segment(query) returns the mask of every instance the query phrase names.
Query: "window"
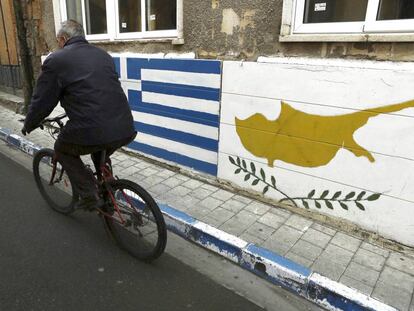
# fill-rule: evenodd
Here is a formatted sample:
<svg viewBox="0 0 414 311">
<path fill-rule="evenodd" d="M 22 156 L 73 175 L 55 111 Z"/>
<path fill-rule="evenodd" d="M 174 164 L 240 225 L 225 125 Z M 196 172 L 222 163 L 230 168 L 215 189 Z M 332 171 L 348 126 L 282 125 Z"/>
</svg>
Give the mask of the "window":
<svg viewBox="0 0 414 311">
<path fill-rule="evenodd" d="M 395 33 L 414 32 L 414 0 L 288 0 L 292 2 L 294 14 L 294 21 L 292 31 L 293 34 L 327 34 L 331 33 L 344 34 L 388 33 Z"/>
<path fill-rule="evenodd" d="M 177 7 L 182 8 L 182 0 L 60 0 L 60 8 L 61 20 L 72 19 L 76 20 L 84 25 L 86 35 L 88 40 L 114 40 L 150 38 L 174 38 L 179 37 L 178 27 L 182 21 L 177 22 Z"/>
</svg>

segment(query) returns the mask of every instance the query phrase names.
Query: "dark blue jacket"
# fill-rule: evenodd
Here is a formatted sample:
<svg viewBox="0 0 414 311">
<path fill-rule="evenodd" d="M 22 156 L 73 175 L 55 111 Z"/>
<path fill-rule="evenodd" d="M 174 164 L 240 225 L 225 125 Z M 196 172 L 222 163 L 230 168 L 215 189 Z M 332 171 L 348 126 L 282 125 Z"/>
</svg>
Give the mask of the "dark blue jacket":
<svg viewBox="0 0 414 311">
<path fill-rule="evenodd" d="M 85 145 L 95 145 L 106 144 L 132 136 L 135 132 L 132 114 L 126 97 L 119 82 L 112 57 L 105 51 L 90 44 L 82 37 L 74 37 L 67 42 L 64 47 L 48 56 L 42 66 L 42 71 L 38 79 L 25 122 L 25 126 L 28 131 L 33 130 L 46 117 L 51 113 L 59 101 L 66 112 L 69 119 L 59 137 L 62 141 L 74 144 Z"/>
</svg>

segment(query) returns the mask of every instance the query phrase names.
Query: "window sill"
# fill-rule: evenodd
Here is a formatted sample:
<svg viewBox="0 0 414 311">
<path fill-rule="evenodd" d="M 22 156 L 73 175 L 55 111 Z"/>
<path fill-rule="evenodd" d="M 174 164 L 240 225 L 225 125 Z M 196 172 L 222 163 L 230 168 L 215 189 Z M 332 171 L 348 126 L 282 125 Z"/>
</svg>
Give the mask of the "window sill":
<svg viewBox="0 0 414 311">
<path fill-rule="evenodd" d="M 129 43 L 133 42 L 145 44 L 152 43 L 170 43 L 173 45 L 183 45 L 184 43 L 184 39 L 175 37 L 176 38 L 151 38 L 129 39 L 121 39 L 109 40 L 111 39 L 103 40 L 94 40 L 90 39 L 88 40 L 90 43 L 104 45 L 112 45 L 116 44 Z"/>
<path fill-rule="evenodd" d="M 414 33 L 401 33 L 397 34 L 383 33 L 367 33 L 363 34 L 302 34 L 280 35 L 278 40 L 281 42 L 414 42 Z"/>
</svg>

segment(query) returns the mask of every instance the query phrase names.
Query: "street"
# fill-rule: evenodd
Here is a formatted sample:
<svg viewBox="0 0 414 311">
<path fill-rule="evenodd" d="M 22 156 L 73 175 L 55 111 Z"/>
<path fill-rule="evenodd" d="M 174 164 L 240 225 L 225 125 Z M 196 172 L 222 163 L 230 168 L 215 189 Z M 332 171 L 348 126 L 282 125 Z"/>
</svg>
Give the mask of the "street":
<svg viewBox="0 0 414 311">
<path fill-rule="evenodd" d="M 185 265 L 166 253 L 154 264 L 146 264 L 138 261 L 121 250 L 109 239 L 99 218 L 93 213 L 79 212 L 71 216 L 60 215 L 49 208 L 39 195 L 31 172 L 22 167 L 0 153 L 0 181 L 2 206 L 0 245 L 0 310 L 111 310 L 115 308 L 119 310 L 261 310 L 260 308 Z"/>
</svg>

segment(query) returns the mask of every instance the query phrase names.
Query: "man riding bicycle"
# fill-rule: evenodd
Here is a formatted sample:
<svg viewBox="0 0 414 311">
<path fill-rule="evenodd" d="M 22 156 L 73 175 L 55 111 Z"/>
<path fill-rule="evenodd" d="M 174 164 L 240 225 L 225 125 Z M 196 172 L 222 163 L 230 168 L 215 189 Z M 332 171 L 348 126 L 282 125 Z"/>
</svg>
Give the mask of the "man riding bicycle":
<svg viewBox="0 0 414 311">
<path fill-rule="evenodd" d="M 95 180 L 90 170 L 86 168 L 80 157 L 82 155 L 90 154 L 97 170 L 99 166 L 101 152 L 106 149 L 107 162 L 112 153 L 117 149 L 131 142 L 136 136 L 132 114 L 126 97 L 119 81 L 112 57 L 106 52 L 101 49 L 89 44 L 85 37 L 83 26 L 72 19 L 63 23 L 58 33 L 57 38 L 59 49 L 47 57 L 42 66 L 42 71 L 38 79 L 22 131 L 24 135 L 35 129 L 53 110 L 57 105 L 59 100 L 67 115 L 69 120 L 59 135 L 54 147 L 57 158 L 63 166 L 76 190 L 80 195 L 80 200 L 77 204 L 77 208 L 93 209 L 101 207 L 105 202 L 99 197 Z"/>
</svg>

